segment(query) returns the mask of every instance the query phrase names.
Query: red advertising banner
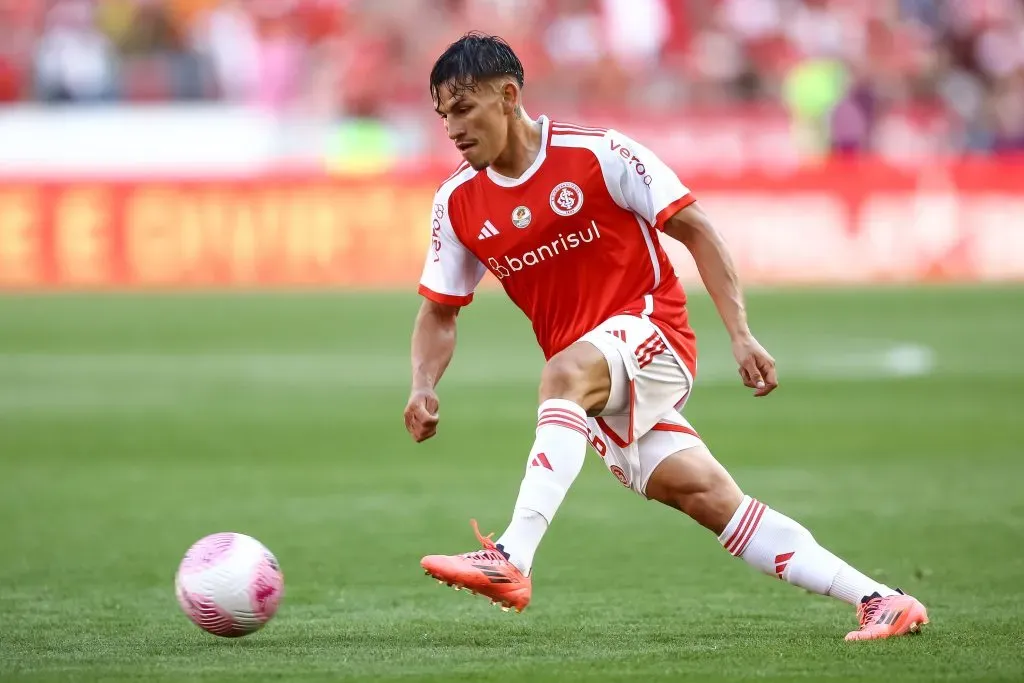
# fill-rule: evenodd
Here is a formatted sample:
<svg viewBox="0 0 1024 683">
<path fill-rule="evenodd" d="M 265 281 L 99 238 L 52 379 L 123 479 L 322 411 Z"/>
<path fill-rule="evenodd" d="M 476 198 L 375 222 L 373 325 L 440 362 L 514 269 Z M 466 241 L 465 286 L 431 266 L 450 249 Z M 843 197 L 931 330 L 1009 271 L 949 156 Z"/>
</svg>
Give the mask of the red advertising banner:
<svg viewBox="0 0 1024 683">
<path fill-rule="evenodd" d="M 433 191 L 448 169 L 436 173 L 347 178 L 305 177 L 123 181 L 83 179 L 0 181 L 0 289 L 330 286 L 339 287 L 405 287 L 416 283 L 430 236 L 429 215 Z M 877 162 L 837 162 L 776 174 L 752 171 L 728 176 L 701 175 L 684 179 L 728 239 L 744 279 L 750 283 L 838 283 L 843 282 L 1024 280 L 1024 161 L 977 160 L 919 168 L 900 168 Z M 665 239 L 684 279 L 692 280 L 697 276 L 682 246 Z"/>
</svg>

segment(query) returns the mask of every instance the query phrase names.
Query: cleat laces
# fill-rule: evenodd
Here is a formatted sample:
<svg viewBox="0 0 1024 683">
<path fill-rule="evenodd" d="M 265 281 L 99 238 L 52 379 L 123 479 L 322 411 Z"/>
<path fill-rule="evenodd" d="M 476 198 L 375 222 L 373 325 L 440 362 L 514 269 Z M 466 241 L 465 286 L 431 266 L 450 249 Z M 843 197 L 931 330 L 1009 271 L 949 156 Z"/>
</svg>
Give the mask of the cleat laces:
<svg viewBox="0 0 1024 683">
<path fill-rule="evenodd" d="M 492 541 L 493 533 L 483 536 L 480 531 L 476 520 L 472 518 L 471 523 L 473 531 L 483 548 L 480 550 L 463 553 L 461 556 L 470 560 L 479 561 L 507 561 L 510 556 Z"/>
</svg>

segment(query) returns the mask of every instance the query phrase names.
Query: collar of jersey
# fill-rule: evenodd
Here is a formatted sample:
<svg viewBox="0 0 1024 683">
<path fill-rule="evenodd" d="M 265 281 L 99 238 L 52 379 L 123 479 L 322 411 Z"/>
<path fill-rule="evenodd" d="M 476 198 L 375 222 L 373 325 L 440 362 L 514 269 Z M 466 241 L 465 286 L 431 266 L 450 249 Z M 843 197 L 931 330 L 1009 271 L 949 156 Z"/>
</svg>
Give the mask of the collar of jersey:
<svg viewBox="0 0 1024 683">
<path fill-rule="evenodd" d="M 516 187 L 528 181 L 539 169 L 543 163 L 546 157 L 550 122 L 546 116 L 542 115 L 537 118 L 542 123 L 541 146 L 536 158 L 529 168 L 519 178 L 511 178 L 498 173 L 489 167 L 486 170 L 488 176 L 492 182 L 502 187 Z"/>
</svg>

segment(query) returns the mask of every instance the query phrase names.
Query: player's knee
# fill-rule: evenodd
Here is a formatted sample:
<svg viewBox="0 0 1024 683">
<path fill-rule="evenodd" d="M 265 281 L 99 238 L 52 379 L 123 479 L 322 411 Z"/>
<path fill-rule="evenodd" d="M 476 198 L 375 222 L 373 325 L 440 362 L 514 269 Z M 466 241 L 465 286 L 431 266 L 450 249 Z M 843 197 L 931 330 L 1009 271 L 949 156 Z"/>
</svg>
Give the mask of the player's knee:
<svg viewBox="0 0 1024 683">
<path fill-rule="evenodd" d="M 726 482 L 721 482 L 717 485 L 695 491 L 682 491 L 676 494 L 676 507 L 703 526 L 718 534 L 724 530 L 738 505 L 731 487 Z M 738 494 L 741 501 L 743 494 Z"/>
<path fill-rule="evenodd" d="M 585 391 L 587 372 L 585 365 L 577 358 L 571 355 L 556 355 L 546 365 L 541 375 L 540 396 L 541 401 L 553 398 L 564 398 L 570 400 L 577 400 Z"/>
<path fill-rule="evenodd" d="M 659 468 L 648 484 L 647 496 L 683 512 L 705 527 L 718 534 L 723 531 L 743 499 L 743 493 L 730 475 L 713 460 L 705 466 L 697 466 L 692 462 L 695 458 L 679 457 L 676 462 L 667 462 L 665 468 Z"/>
<path fill-rule="evenodd" d="M 540 401 L 557 398 L 573 401 L 587 410 L 602 406 L 607 397 L 609 383 L 606 362 L 600 352 L 588 353 L 575 347 L 571 348 L 551 358 L 546 365 L 542 373 L 539 394 Z"/>
</svg>

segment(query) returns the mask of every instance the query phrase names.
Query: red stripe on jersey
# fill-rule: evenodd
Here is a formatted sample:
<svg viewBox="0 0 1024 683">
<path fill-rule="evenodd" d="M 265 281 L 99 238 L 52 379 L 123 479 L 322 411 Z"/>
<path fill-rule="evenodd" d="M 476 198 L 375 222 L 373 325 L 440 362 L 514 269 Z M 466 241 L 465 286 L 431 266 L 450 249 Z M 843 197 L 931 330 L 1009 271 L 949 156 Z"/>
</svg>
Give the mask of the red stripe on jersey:
<svg viewBox="0 0 1024 683">
<path fill-rule="evenodd" d="M 700 437 L 696 431 L 686 426 L 667 422 L 659 422 L 652 427 L 652 431 L 676 432 L 691 435 L 699 439 Z"/>
<path fill-rule="evenodd" d="M 418 286 L 418 293 L 424 297 L 439 304 L 453 306 L 464 306 L 469 304 L 473 298 L 473 294 L 463 295 L 452 295 L 439 293 L 432 290 L 421 284 Z"/>
<path fill-rule="evenodd" d="M 575 130 L 588 132 L 606 133 L 607 129 L 603 128 L 586 126 L 581 126 L 576 124 L 556 122 L 552 122 L 552 128 L 572 129 Z"/>
<path fill-rule="evenodd" d="M 659 212 L 656 217 L 655 226 L 658 230 L 663 230 L 665 222 L 678 212 L 696 201 L 696 199 L 690 192 L 674 201 Z"/>
<path fill-rule="evenodd" d="M 596 132 L 590 132 L 574 130 L 553 130 L 553 135 L 569 135 L 580 136 L 603 137 L 606 133 Z"/>
</svg>

